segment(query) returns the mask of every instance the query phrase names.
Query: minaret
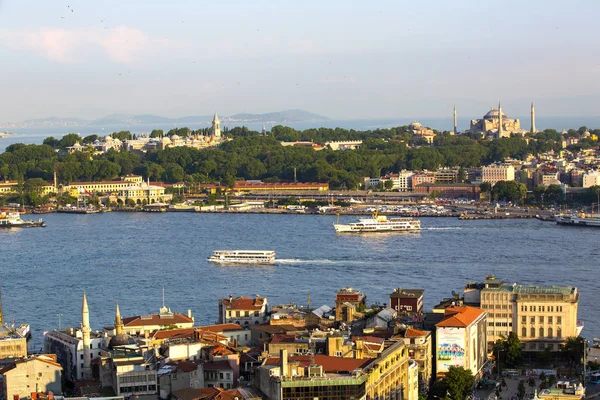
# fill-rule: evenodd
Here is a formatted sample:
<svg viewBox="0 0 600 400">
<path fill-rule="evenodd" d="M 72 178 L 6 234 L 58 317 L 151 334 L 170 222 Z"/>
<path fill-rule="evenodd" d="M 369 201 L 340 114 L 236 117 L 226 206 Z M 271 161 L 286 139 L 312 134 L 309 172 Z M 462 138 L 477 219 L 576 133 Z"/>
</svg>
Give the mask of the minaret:
<svg viewBox="0 0 600 400">
<path fill-rule="evenodd" d="M 220 121 L 218 117 L 217 112 L 215 112 L 214 117 L 212 123 L 212 132 L 216 139 L 221 137 L 221 134 Z"/>
<path fill-rule="evenodd" d="M 502 111 L 501 104 L 499 101 L 498 108 L 498 121 L 499 125 L 498 130 L 498 137 L 501 138 L 503 133 L 502 115 Z"/>
<path fill-rule="evenodd" d="M 536 133 L 535 118 L 535 113 L 534 104 L 532 101 L 531 106 L 531 127 L 530 132 L 532 133 Z"/>
<path fill-rule="evenodd" d="M 456 107 L 454 104 L 453 120 L 454 118 L 454 134 L 456 135 L 458 131 L 457 130 L 457 114 Z"/>
<path fill-rule="evenodd" d="M 82 311 L 82 325 L 83 347 L 83 357 L 82 380 L 88 380 L 92 379 L 91 363 L 90 346 L 90 333 L 91 331 L 89 319 L 89 310 L 85 291 L 83 296 Z"/>
<path fill-rule="evenodd" d="M 116 303 L 115 322 L 115 335 L 118 335 L 123 334 L 123 323 L 122 321 L 120 312 L 118 302 Z"/>
</svg>

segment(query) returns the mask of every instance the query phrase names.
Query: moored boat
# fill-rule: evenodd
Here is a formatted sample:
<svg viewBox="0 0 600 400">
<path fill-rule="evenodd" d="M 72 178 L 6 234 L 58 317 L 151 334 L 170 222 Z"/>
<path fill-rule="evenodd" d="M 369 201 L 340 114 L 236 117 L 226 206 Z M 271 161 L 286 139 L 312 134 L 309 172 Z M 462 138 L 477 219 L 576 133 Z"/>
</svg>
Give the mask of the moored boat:
<svg viewBox="0 0 600 400">
<path fill-rule="evenodd" d="M 275 263 L 275 258 L 276 252 L 271 250 L 215 250 L 212 255 L 208 257 L 208 260 L 212 262 L 227 264 L 271 264 Z"/>
<path fill-rule="evenodd" d="M 555 218 L 556 223 L 560 225 L 569 226 L 597 227 L 600 227 L 600 216 L 595 215 L 578 214 L 580 215 L 556 215 Z"/>
<path fill-rule="evenodd" d="M 421 230 L 420 221 L 419 219 L 407 217 L 396 217 L 388 218 L 385 216 L 378 216 L 376 212 L 371 218 L 358 218 L 358 221 L 350 224 L 339 224 L 339 214 L 338 217 L 338 222 L 333 225 L 337 233 L 359 233 L 382 232 L 415 232 Z"/>
<path fill-rule="evenodd" d="M 2 209 L 0 213 L 0 228 L 26 227 L 45 227 L 45 221 L 41 218 L 36 221 L 28 221 L 21 219 L 19 212 L 15 211 L 7 211 L 6 209 Z"/>
</svg>

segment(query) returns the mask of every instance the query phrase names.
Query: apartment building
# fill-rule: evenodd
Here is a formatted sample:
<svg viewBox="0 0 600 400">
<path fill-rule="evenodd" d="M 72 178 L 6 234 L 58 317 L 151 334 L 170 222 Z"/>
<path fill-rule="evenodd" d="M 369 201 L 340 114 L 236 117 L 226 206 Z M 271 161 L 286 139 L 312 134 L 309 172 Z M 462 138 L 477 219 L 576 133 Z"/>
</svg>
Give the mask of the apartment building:
<svg viewBox="0 0 600 400">
<path fill-rule="evenodd" d="M 514 166 L 510 165 L 496 165 L 485 166 L 481 168 L 481 182 L 489 182 L 493 186 L 499 181 L 511 181 L 515 180 L 515 170 Z"/>
<path fill-rule="evenodd" d="M 503 280 L 490 276 L 481 283 L 467 283 L 464 294 L 465 304 L 478 305 L 488 313 L 488 324 L 487 333 L 489 342 L 494 343 L 502 337 L 507 337 L 511 331 L 518 336 L 523 344 L 526 351 L 538 351 L 543 350 L 547 347 L 554 351 L 558 351 L 561 344 L 565 343 L 567 337 L 578 336 L 584 325 L 577 319 L 579 296 L 579 292 L 576 287 L 566 286 L 527 286 L 515 284 L 505 284 Z"/>
</svg>

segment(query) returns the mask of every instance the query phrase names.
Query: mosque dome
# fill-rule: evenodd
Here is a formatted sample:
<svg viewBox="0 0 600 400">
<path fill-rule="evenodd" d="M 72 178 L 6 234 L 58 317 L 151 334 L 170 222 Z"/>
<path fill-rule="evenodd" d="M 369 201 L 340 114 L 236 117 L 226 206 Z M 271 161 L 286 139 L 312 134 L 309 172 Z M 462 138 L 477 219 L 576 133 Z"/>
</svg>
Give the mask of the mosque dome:
<svg viewBox="0 0 600 400">
<path fill-rule="evenodd" d="M 171 143 L 171 139 L 168 138 L 170 137 L 164 136 L 161 140 L 162 143 Z"/>
<path fill-rule="evenodd" d="M 415 129 L 416 130 L 421 128 L 422 126 L 423 125 L 416 121 L 412 122 L 409 126 L 411 129 Z"/>
<path fill-rule="evenodd" d="M 174 135 L 173 134 L 171 138 L 174 142 L 174 140 L 179 140 L 180 138 L 180 136 L 176 134 L 175 134 Z"/>
<path fill-rule="evenodd" d="M 492 109 L 483 117 L 486 119 L 495 119 L 499 118 L 500 112 L 501 112 L 503 118 L 507 116 L 506 115 L 505 113 L 500 111 L 497 109 Z"/>
<path fill-rule="evenodd" d="M 112 350 L 115 347 L 128 345 L 133 344 L 135 343 L 133 339 L 128 335 L 124 333 L 122 333 L 114 336 L 110 339 L 109 343 L 108 348 Z"/>
</svg>

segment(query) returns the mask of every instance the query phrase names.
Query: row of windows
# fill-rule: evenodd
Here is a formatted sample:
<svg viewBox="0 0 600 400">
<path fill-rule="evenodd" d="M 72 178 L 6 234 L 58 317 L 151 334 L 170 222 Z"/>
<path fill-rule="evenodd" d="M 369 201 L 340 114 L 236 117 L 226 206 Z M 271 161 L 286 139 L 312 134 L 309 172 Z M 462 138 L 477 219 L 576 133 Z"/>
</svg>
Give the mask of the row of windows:
<svg viewBox="0 0 600 400">
<path fill-rule="evenodd" d="M 524 312 L 528 312 L 526 311 L 533 312 L 556 312 L 561 312 L 563 311 L 563 307 L 562 305 L 558 306 L 545 306 L 543 305 L 539 306 L 531 305 L 529 306 L 525 305 L 521 305 L 521 311 Z"/>
<path fill-rule="evenodd" d="M 503 327 L 512 326 L 512 323 L 502 322 L 488 322 L 488 326 L 501 326 Z"/>
<path fill-rule="evenodd" d="M 554 337 L 553 334 L 553 330 L 551 327 L 547 329 L 546 334 L 547 332 L 547 336 L 544 336 L 545 331 L 543 327 L 539 327 L 538 329 L 538 333 L 539 333 L 538 337 L 547 337 L 551 338 Z M 535 327 L 531 327 L 529 331 L 530 335 L 531 339 L 532 338 L 536 337 L 536 329 Z M 523 326 L 521 333 L 521 337 L 526 338 L 527 336 L 527 328 Z M 558 338 L 562 338 L 562 332 L 561 328 L 557 328 L 556 333 L 556 337 Z"/>
<path fill-rule="evenodd" d="M 142 385 L 140 386 L 134 386 L 130 387 L 124 386 L 126 387 L 120 387 L 120 392 L 123 393 L 131 393 L 146 392 L 150 391 L 152 392 L 156 391 L 156 385 L 152 385 L 144 386 L 146 385 Z"/>
<path fill-rule="evenodd" d="M 236 312 L 231 311 L 227 311 L 226 314 L 227 317 L 232 317 L 234 316 L 239 317 L 246 316 L 244 317 L 248 317 L 250 316 L 250 312 L 248 311 L 234 311 Z M 259 311 L 254 311 L 253 315 L 256 317 L 260 316 L 259 315 Z"/>
<path fill-rule="evenodd" d="M 537 318 L 538 323 L 543 324 L 546 320 L 548 324 L 553 324 L 554 322 L 553 316 L 548 316 L 547 319 L 543 316 L 531 316 L 529 318 L 531 324 L 535 324 Z M 562 324 L 562 316 L 557 316 L 556 318 L 556 322 L 558 325 Z M 527 323 L 527 316 L 522 316 L 521 319 L 521 323 L 523 324 Z"/>
<path fill-rule="evenodd" d="M 482 304 L 482 308 L 487 310 L 488 309 L 502 309 L 507 310 L 507 309 L 512 311 L 512 305 L 502 304 Z"/>
<path fill-rule="evenodd" d="M 491 318 L 507 318 L 512 316 L 506 313 L 488 313 L 488 317 Z"/>
</svg>

